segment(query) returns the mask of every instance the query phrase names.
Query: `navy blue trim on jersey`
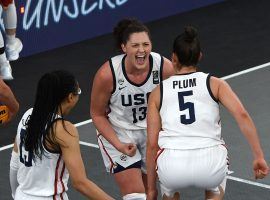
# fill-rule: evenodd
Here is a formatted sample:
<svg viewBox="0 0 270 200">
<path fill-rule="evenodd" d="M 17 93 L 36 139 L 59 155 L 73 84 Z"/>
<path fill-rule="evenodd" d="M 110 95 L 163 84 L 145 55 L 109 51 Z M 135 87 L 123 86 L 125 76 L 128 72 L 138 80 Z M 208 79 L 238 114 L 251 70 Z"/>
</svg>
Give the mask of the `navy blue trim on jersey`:
<svg viewBox="0 0 270 200">
<path fill-rule="evenodd" d="M 193 74 L 198 72 L 196 71 L 194 72 L 192 72 L 180 74 L 175 74 L 175 76 L 188 75 Z"/>
<path fill-rule="evenodd" d="M 163 80 L 163 73 L 164 63 L 164 59 L 162 55 L 160 55 L 161 57 L 160 72 L 160 84 Z"/>
<path fill-rule="evenodd" d="M 116 78 L 115 73 L 113 68 L 112 59 L 109 59 L 109 65 L 112 73 L 113 79 L 113 89 L 111 93 L 112 94 L 115 92 L 116 88 Z"/>
<path fill-rule="evenodd" d="M 163 81 L 161 81 L 160 84 L 160 99 L 159 112 L 162 106 L 163 98 Z"/>
<path fill-rule="evenodd" d="M 141 169 L 142 163 L 141 159 L 140 161 L 138 161 L 127 167 L 126 168 L 117 163 L 116 162 L 117 166 L 117 167 L 113 169 L 113 173 L 115 173 L 113 174 L 121 172 L 125 170 L 133 168 L 137 168 Z"/>
<path fill-rule="evenodd" d="M 218 101 L 213 94 L 210 86 L 210 80 L 211 74 L 208 74 L 206 81 L 207 88 L 210 95 L 213 100 L 217 103 L 220 103 Z"/>
<path fill-rule="evenodd" d="M 129 83 L 135 86 L 139 87 L 144 85 L 148 80 L 151 75 L 153 67 L 153 58 L 151 54 L 149 56 L 149 70 L 148 74 L 146 78 L 143 82 L 139 84 L 135 83 L 130 80 L 129 79 L 126 73 L 125 66 L 125 61 L 126 55 L 123 57 L 122 62 L 122 69 L 124 76 Z"/>
</svg>

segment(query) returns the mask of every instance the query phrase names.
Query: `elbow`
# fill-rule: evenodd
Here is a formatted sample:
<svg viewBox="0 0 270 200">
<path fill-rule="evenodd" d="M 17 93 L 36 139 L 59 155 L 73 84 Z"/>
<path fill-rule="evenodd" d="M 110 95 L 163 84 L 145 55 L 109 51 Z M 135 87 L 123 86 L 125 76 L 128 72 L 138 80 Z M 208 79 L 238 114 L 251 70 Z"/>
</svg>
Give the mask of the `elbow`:
<svg viewBox="0 0 270 200">
<path fill-rule="evenodd" d="M 72 181 L 72 184 L 73 188 L 80 192 L 84 191 L 85 185 L 86 185 L 85 182 L 87 182 L 83 179 L 84 180 L 76 180 Z"/>
<path fill-rule="evenodd" d="M 249 117 L 249 116 L 248 112 L 244 109 L 241 109 L 243 110 L 239 110 L 237 113 L 237 114 L 238 117 L 236 117 L 242 120 L 248 119 Z"/>
</svg>

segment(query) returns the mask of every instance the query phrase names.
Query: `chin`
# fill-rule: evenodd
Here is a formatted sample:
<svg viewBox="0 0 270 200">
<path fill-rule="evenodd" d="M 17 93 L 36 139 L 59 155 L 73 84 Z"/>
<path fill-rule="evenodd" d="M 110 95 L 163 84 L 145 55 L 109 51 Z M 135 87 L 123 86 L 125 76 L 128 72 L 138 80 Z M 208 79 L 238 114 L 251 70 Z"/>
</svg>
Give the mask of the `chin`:
<svg viewBox="0 0 270 200">
<path fill-rule="evenodd" d="M 140 70 L 143 69 L 147 68 L 147 64 L 146 63 L 141 65 L 139 64 L 137 64 L 135 65 L 136 69 Z"/>
</svg>

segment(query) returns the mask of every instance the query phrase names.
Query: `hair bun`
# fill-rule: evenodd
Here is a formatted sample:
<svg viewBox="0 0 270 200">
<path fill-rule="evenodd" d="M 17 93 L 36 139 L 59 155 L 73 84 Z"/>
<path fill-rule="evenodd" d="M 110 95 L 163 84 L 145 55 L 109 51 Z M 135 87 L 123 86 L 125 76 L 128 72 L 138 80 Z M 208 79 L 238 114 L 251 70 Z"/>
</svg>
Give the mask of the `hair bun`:
<svg viewBox="0 0 270 200">
<path fill-rule="evenodd" d="M 185 35 L 185 41 L 190 42 L 192 42 L 196 37 L 197 39 L 197 36 L 198 34 L 196 29 L 192 26 L 186 26 L 185 29 L 184 33 Z"/>
</svg>

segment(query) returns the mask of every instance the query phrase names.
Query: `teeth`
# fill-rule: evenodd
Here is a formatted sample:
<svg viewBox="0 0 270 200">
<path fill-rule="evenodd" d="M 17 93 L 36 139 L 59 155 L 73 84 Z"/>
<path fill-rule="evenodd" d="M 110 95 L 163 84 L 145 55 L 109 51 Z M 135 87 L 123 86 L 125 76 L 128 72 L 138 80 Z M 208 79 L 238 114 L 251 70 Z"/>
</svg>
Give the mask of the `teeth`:
<svg viewBox="0 0 270 200">
<path fill-rule="evenodd" d="M 146 56 L 144 55 L 139 55 L 135 57 L 143 58 Z"/>
</svg>

